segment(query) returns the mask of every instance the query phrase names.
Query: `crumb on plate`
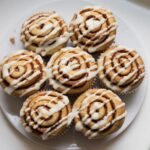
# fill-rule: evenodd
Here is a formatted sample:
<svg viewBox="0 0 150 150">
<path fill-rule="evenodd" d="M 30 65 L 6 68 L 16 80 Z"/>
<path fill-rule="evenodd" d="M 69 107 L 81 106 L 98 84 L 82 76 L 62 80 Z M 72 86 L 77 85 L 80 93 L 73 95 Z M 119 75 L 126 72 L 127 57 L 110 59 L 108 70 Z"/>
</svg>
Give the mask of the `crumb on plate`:
<svg viewBox="0 0 150 150">
<path fill-rule="evenodd" d="M 11 43 L 12 44 L 14 45 L 15 43 L 15 37 L 12 37 L 9 39 Z"/>
</svg>

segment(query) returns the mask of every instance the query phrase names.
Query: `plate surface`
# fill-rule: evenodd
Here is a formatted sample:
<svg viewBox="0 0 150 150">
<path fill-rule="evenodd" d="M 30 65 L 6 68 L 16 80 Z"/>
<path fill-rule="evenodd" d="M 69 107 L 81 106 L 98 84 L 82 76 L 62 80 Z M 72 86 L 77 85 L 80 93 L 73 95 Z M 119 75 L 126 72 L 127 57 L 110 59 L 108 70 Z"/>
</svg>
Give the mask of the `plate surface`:
<svg viewBox="0 0 150 150">
<path fill-rule="evenodd" d="M 100 145 L 111 140 L 116 137 L 124 131 L 132 122 L 138 113 L 143 103 L 146 92 L 147 84 L 147 76 L 135 93 L 120 97 L 126 102 L 126 108 L 128 113 L 124 124 L 119 131 L 104 139 L 96 140 L 88 140 L 84 137 L 74 131 L 73 127 L 70 128 L 66 134 L 55 139 L 47 140 L 48 141 L 43 141 L 36 137 L 25 132 L 23 128 L 20 124 L 19 117 L 19 112 L 23 102 L 26 99 L 20 99 L 6 95 L 0 88 L 0 93 L 1 97 L 0 102 L 1 107 L 5 115 L 13 126 L 22 134 L 26 137 L 37 143 L 53 148 L 58 149 L 66 148 L 67 149 L 78 149 L 86 147 L 90 149 L 100 147 Z M 17 50 L 24 49 L 20 41 L 20 31 L 22 23 L 31 15 L 35 12 L 51 10 L 55 10 L 65 19 L 67 23 L 69 23 L 74 13 L 79 10 L 85 6 L 94 5 L 86 1 L 74 0 L 55 0 L 34 10 L 30 12 L 25 16 L 19 20 L 18 20 L 16 24 L 12 26 L 6 35 L 1 39 L 3 39 L 1 47 L 3 51 L 1 52 L 0 59 L 2 61 L 3 57 Z M 117 34 L 116 43 L 129 47 L 134 48 L 144 57 L 141 53 L 142 51 L 142 47 L 136 36 L 132 31 L 128 25 L 121 16 L 115 15 L 118 22 L 118 29 Z M 13 45 L 8 41 L 10 37 L 15 37 L 16 43 L 17 44 Z M 73 100 L 75 98 L 72 98 L 72 102 Z"/>
</svg>

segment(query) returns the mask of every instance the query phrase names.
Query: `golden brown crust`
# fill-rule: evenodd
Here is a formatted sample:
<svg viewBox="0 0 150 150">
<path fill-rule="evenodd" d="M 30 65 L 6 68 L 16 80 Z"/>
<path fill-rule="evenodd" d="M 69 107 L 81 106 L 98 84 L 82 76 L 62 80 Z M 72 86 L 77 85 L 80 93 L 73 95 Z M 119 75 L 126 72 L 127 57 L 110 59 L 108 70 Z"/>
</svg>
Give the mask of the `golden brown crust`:
<svg viewBox="0 0 150 150">
<path fill-rule="evenodd" d="M 44 139 L 51 137 L 60 136 L 58 135 L 62 134 L 68 125 L 68 116 L 71 111 L 71 107 L 68 99 L 67 96 L 65 96 L 57 92 L 53 91 L 41 91 L 29 97 L 24 103 L 21 109 L 20 114 L 22 122 L 23 125 L 28 132 L 32 132 L 39 136 L 40 136 Z"/>
<path fill-rule="evenodd" d="M 90 52 L 91 53 L 98 51 L 103 51 L 105 50 L 111 45 L 115 38 L 116 34 L 116 21 L 112 13 L 112 12 L 109 11 L 102 8 L 96 7 L 88 7 L 81 10 L 81 11 L 74 15 L 70 25 L 69 30 L 71 33 L 71 39 L 74 45 L 80 47 L 86 51 Z"/>
<path fill-rule="evenodd" d="M 67 26 L 64 20 L 55 12 L 40 12 L 42 13 L 37 13 L 32 16 L 23 24 L 21 32 L 21 40 L 24 45 L 26 49 L 33 51 L 43 56 L 48 56 L 54 53 L 60 49 L 60 48 L 65 47 L 69 38 L 69 35 Z"/>
<path fill-rule="evenodd" d="M 113 133 L 119 129 L 122 125 L 123 124 L 126 113 L 125 109 L 125 105 L 122 101 L 117 95 L 110 91 L 105 89 L 89 89 L 78 97 L 73 106 L 73 111 L 77 111 L 78 112 L 74 120 L 75 124 L 75 127 L 77 131 L 81 132 L 90 139 L 106 136 Z"/>
<path fill-rule="evenodd" d="M 10 95 L 19 96 L 19 97 L 23 96 L 27 96 L 32 94 L 36 92 L 41 88 L 44 83 L 46 79 L 46 72 L 44 63 L 40 55 L 35 54 L 35 53 L 24 50 L 20 51 L 18 51 L 18 52 L 4 59 L 0 66 L 0 85 L 3 87 L 4 91 Z"/>
<path fill-rule="evenodd" d="M 121 94 L 128 93 L 135 89 L 135 88 L 139 86 L 142 81 L 144 77 L 145 70 L 144 63 L 142 59 L 139 55 L 135 50 L 131 50 L 127 48 L 119 46 L 115 46 L 111 48 L 110 48 L 101 55 L 98 61 L 99 75 L 99 77 L 102 83 L 104 83 L 107 87 L 116 92 Z"/>
<path fill-rule="evenodd" d="M 89 54 L 81 49 L 76 47 L 76 48 L 67 47 L 67 48 L 62 49 L 58 52 L 53 55 L 47 65 L 49 77 L 49 84 L 56 90 L 63 93 L 71 94 L 80 93 L 88 89 L 92 84 L 93 80 L 95 77 L 97 73 L 97 65 L 93 57 Z"/>
</svg>

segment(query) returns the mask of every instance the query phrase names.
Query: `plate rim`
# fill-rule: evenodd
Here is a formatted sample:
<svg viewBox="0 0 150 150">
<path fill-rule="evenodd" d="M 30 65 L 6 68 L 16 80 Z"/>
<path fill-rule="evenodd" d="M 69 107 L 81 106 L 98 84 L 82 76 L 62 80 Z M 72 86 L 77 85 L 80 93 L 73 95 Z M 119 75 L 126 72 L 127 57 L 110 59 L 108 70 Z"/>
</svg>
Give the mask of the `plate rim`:
<svg viewBox="0 0 150 150">
<path fill-rule="evenodd" d="M 145 101 L 145 99 L 147 92 L 149 83 L 148 76 L 148 71 L 147 71 L 145 75 L 145 79 L 147 82 L 146 81 L 146 86 L 145 95 L 144 93 L 143 101 L 138 110 L 135 116 L 126 128 L 118 135 L 114 138 L 112 139 L 114 139 L 119 136 L 123 134 L 132 124 L 137 117 L 140 112 L 143 105 Z M 5 110 L 1 107 L 1 103 L 0 106 L 1 111 L 2 109 L 2 113 L 11 125 L 12 127 L 13 125 L 13 129 L 14 127 L 16 131 L 24 137 L 26 137 L 28 139 L 29 139 L 34 142 L 35 143 L 36 143 L 38 142 L 35 142 L 36 141 L 30 139 L 31 138 L 28 138 L 20 132 L 14 125 L 11 121 L 11 120 L 5 112 Z M 59 1 L 65 1 L 63 0 L 52 0 L 49 2 L 43 3 L 43 4 L 32 9 L 23 15 L 24 16 L 18 19 L 19 22 L 19 19 L 23 18 L 29 14 L 30 13 L 40 8 L 46 6 L 44 5 Z M 137 35 L 134 31 L 134 29 L 133 31 L 131 25 L 130 28 L 131 29 L 133 34 L 137 36 L 136 37 L 137 41 L 141 44 L 138 45 L 142 46 L 140 47 L 145 49 L 143 45 L 142 42 L 141 43 Z M 93 2 L 92 0 L 92 2 L 88 0 L 81 0 L 83 1 L 93 5 L 98 4 L 99 6 L 98 2 Z M 144 55 L 141 56 L 144 56 L 145 67 L 146 66 L 148 65 L 146 65 L 147 63 L 147 62 L 146 53 L 145 56 Z M 77 144 L 75 148 L 81 149 L 83 147 L 78 147 L 78 146 Z M 121 18 L 120 13 L 119 15 L 117 14 L 118 17 Z M 126 23 L 127 26 L 127 24 L 125 20 L 124 20 L 122 21 Z M 2 34 L 2 36 L 4 36 L 7 34 Z M 70 147 L 69 147 L 66 149 L 71 149 L 69 148 L 73 149 Z M 148 67 L 145 69 L 148 70 L 148 68 Z M 147 54 L 147 51 L 145 50 L 143 51 L 146 51 Z M 41 146 L 42 144 L 39 143 Z M 57 149 L 56 146 L 55 149 Z M 55 147 L 50 147 L 53 148 Z"/>
</svg>

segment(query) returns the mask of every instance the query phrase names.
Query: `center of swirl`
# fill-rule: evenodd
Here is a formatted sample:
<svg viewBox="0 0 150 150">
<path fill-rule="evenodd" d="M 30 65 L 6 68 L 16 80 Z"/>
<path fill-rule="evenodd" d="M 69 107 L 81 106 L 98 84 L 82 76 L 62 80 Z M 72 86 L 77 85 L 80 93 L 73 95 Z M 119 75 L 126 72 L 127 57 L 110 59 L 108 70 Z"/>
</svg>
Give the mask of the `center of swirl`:
<svg viewBox="0 0 150 150">
<path fill-rule="evenodd" d="M 94 120 L 98 120 L 99 118 L 99 114 L 100 113 L 96 112 L 92 114 L 92 119 Z"/>
<path fill-rule="evenodd" d="M 16 64 L 12 66 L 10 70 L 11 74 L 12 77 L 17 78 L 21 76 L 25 73 L 26 70 L 24 66 Z"/>
<path fill-rule="evenodd" d="M 39 107 L 38 110 L 39 115 L 45 118 L 45 119 L 49 117 L 49 112 L 46 108 L 42 107 Z"/>
<path fill-rule="evenodd" d="M 86 21 L 86 25 L 89 30 L 93 30 L 96 29 L 101 26 L 102 22 L 102 21 L 94 19 L 95 18 L 92 18 Z"/>
<path fill-rule="evenodd" d="M 64 74 L 71 75 L 75 73 L 73 72 L 80 68 L 80 64 L 79 64 L 77 59 L 76 58 L 72 58 L 70 59 L 66 62 L 66 59 L 64 62 L 64 60 L 60 63 L 62 63 L 62 67 L 61 70 L 63 73 Z"/>
<path fill-rule="evenodd" d="M 91 118 L 94 120 L 98 120 L 102 118 L 103 118 L 103 117 L 105 114 L 105 110 L 102 103 L 100 102 L 96 102 L 98 101 L 94 102 L 91 106 L 90 110 Z"/>
<path fill-rule="evenodd" d="M 132 67 L 131 66 L 131 61 L 130 57 L 129 57 L 124 54 L 125 55 L 121 54 L 123 55 L 118 58 L 116 57 L 114 61 L 114 67 L 112 68 L 116 69 L 117 74 L 115 75 L 126 75 L 130 72 Z"/>
</svg>

